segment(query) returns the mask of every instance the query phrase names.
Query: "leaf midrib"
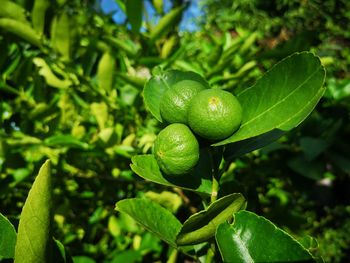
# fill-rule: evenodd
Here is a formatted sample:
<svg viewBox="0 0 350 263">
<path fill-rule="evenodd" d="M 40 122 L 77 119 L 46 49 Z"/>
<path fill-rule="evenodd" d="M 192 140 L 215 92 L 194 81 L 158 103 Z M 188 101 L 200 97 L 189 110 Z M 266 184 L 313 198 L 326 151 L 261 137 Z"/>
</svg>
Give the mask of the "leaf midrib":
<svg viewBox="0 0 350 263">
<path fill-rule="evenodd" d="M 307 78 L 296 88 L 285 97 L 275 104 L 268 108 L 264 111 L 257 115 L 253 118 L 241 125 L 240 129 L 257 119 L 261 117 L 263 115 L 271 111 L 271 110 L 279 105 L 284 102 L 291 96 L 296 92 L 303 86 L 322 68 L 321 65 Z"/>
</svg>

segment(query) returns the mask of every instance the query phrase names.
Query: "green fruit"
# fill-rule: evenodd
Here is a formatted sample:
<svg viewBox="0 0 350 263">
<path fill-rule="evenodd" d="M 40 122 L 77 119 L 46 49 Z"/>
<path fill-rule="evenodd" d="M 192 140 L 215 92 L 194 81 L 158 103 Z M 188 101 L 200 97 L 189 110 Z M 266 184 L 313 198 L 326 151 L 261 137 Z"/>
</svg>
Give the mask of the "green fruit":
<svg viewBox="0 0 350 263">
<path fill-rule="evenodd" d="M 176 83 L 171 88 L 166 91 L 162 97 L 160 104 L 160 112 L 163 119 L 169 123 L 180 123 L 187 124 L 188 122 L 187 118 L 188 114 L 188 110 L 189 104 L 193 97 L 206 88 L 200 82 L 189 80 L 184 80 Z"/>
<path fill-rule="evenodd" d="M 236 97 L 229 92 L 217 89 L 209 89 L 200 92 L 191 101 L 188 113 L 188 119 L 190 128 L 197 134 L 204 138 L 211 140 L 219 140 L 227 138 L 235 132 L 239 128 L 242 117 L 242 109 Z"/>
<path fill-rule="evenodd" d="M 179 123 L 175 123 L 168 126 L 161 131 L 158 135 L 155 141 L 154 146 L 154 155 L 156 159 L 159 166 L 164 173 L 170 175 L 181 175 L 185 174 L 191 170 L 197 163 L 199 159 L 199 145 L 197 140 L 195 136 L 187 126 Z"/>
</svg>

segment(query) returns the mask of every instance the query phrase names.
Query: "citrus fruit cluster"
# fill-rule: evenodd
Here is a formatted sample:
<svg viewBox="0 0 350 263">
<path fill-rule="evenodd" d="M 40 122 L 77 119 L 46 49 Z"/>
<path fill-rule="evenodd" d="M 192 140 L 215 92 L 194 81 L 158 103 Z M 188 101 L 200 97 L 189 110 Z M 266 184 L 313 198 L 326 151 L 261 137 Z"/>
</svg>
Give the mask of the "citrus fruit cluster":
<svg viewBox="0 0 350 263">
<path fill-rule="evenodd" d="M 206 88 L 201 82 L 190 80 L 183 80 L 178 82 L 168 89 L 163 95 L 160 102 L 160 112 L 162 117 L 169 125 L 162 130 L 158 135 L 154 144 L 154 155 L 160 168 L 165 174 L 172 175 L 182 175 L 187 173 L 197 165 L 199 158 L 199 144 L 196 135 L 213 142 L 224 139 L 232 135 L 240 126 L 242 115 L 242 109 L 237 99 L 230 93 L 223 90 Z"/>
</svg>

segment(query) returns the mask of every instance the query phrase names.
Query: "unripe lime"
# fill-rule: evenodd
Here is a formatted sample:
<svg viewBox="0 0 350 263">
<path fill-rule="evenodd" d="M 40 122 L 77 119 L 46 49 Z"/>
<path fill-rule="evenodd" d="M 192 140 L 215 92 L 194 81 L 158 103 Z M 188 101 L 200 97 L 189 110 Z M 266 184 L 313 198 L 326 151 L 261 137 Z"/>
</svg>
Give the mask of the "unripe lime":
<svg viewBox="0 0 350 263">
<path fill-rule="evenodd" d="M 207 89 L 197 94 L 192 100 L 188 112 L 188 120 L 190 128 L 197 134 L 204 138 L 215 141 L 227 138 L 235 132 L 239 128 L 242 117 L 242 109 L 236 97 L 229 92 L 217 89 Z"/>
<path fill-rule="evenodd" d="M 205 88 L 200 82 L 191 80 L 183 80 L 178 82 L 165 92 L 161 99 L 160 106 L 160 112 L 163 119 L 169 123 L 180 123 L 187 124 L 188 122 L 187 118 L 188 114 L 188 110 L 189 104 L 193 97 L 201 91 L 205 89 Z"/>
<path fill-rule="evenodd" d="M 199 145 L 197 140 L 195 136 L 187 126 L 179 123 L 169 125 L 160 132 L 157 137 L 154 144 L 154 155 L 156 159 L 159 166 L 164 173 L 170 175 L 181 175 L 185 174 L 191 170 L 197 163 L 199 159 Z"/>
</svg>

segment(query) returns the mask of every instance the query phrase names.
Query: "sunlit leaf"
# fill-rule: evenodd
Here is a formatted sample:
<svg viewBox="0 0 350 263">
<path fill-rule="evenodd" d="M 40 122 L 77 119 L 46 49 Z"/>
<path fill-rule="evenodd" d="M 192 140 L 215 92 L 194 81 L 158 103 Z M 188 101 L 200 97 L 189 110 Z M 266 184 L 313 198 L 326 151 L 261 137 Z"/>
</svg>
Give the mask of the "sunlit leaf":
<svg viewBox="0 0 350 263">
<path fill-rule="evenodd" d="M 181 6 L 173 9 L 160 19 L 160 20 L 154 28 L 152 28 L 150 35 L 150 41 L 154 41 L 158 39 L 164 35 L 169 32 L 169 30 L 177 25 L 178 21 L 180 18 L 185 7 Z"/>
<path fill-rule="evenodd" d="M 23 207 L 19 223 L 17 241 L 15 251 L 15 263 L 45 263 L 51 261 L 50 256 L 51 226 L 52 193 L 50 163 L 48 159 L 42 166 L 34 182 Z"/>
<path fill-rule="evenodd" d="M 240 211 L 234 215 L 234 221 L 232 225 L 226 222 L 220 225 L 217 229 L 215 237 L 223 260 L 223 262 L 240 262 L 244 263 L 265 262 L 314 262 L 314 261 L 310 253 L 299 243 L 287 233 L 277 227 L 267 219 L 247 211 Z"/>
<path fill-rule="evenodd" d="M 260 79 L 252 86 L 237 94 L 237 98 L 241 104 L 243 111 L 242 123 L 238 131 L 228 138 L 215 144 L 217 146 L 235 142 L 255 137 L 273 130 L 287 131 L 299 125 L 312 111 L 324 93 L 325 88 L 323 87 L 325 76 L 325 71 L 318 58 L 311 53 L 305 52 L 297 53 L 281 61 L 272 68 Z"/>
<path fill-rule="evenodd" d="M 176 248 L 176 243 L 175 241 L 177 233 L 180 232 L 181 224 L 175 216 L 169 211 L 158 204 L 151 201 L 147 199 L 133 198 L 135 199 L 127 199 L 117 202 L 116 206 L 116 210 L 126 213 L 147 229 L 172 246 Z"/>
<path fill-rule="evenodd" d="M 244 197 L 240 194 L 235 193 L 223 197 L 219 199 L 214 202 L 206 209 L 194 214 L 186 220 L 182 227 L 180 232 L 177 237 L 176 241 L 178 245 L 191 245 L 201 243 L 207 241 L 215 235 L 216 228 L 222 223 L 231 218 L 234 213 L 240 210 L 245 208 L 246 204 Z"/>
</svg>

